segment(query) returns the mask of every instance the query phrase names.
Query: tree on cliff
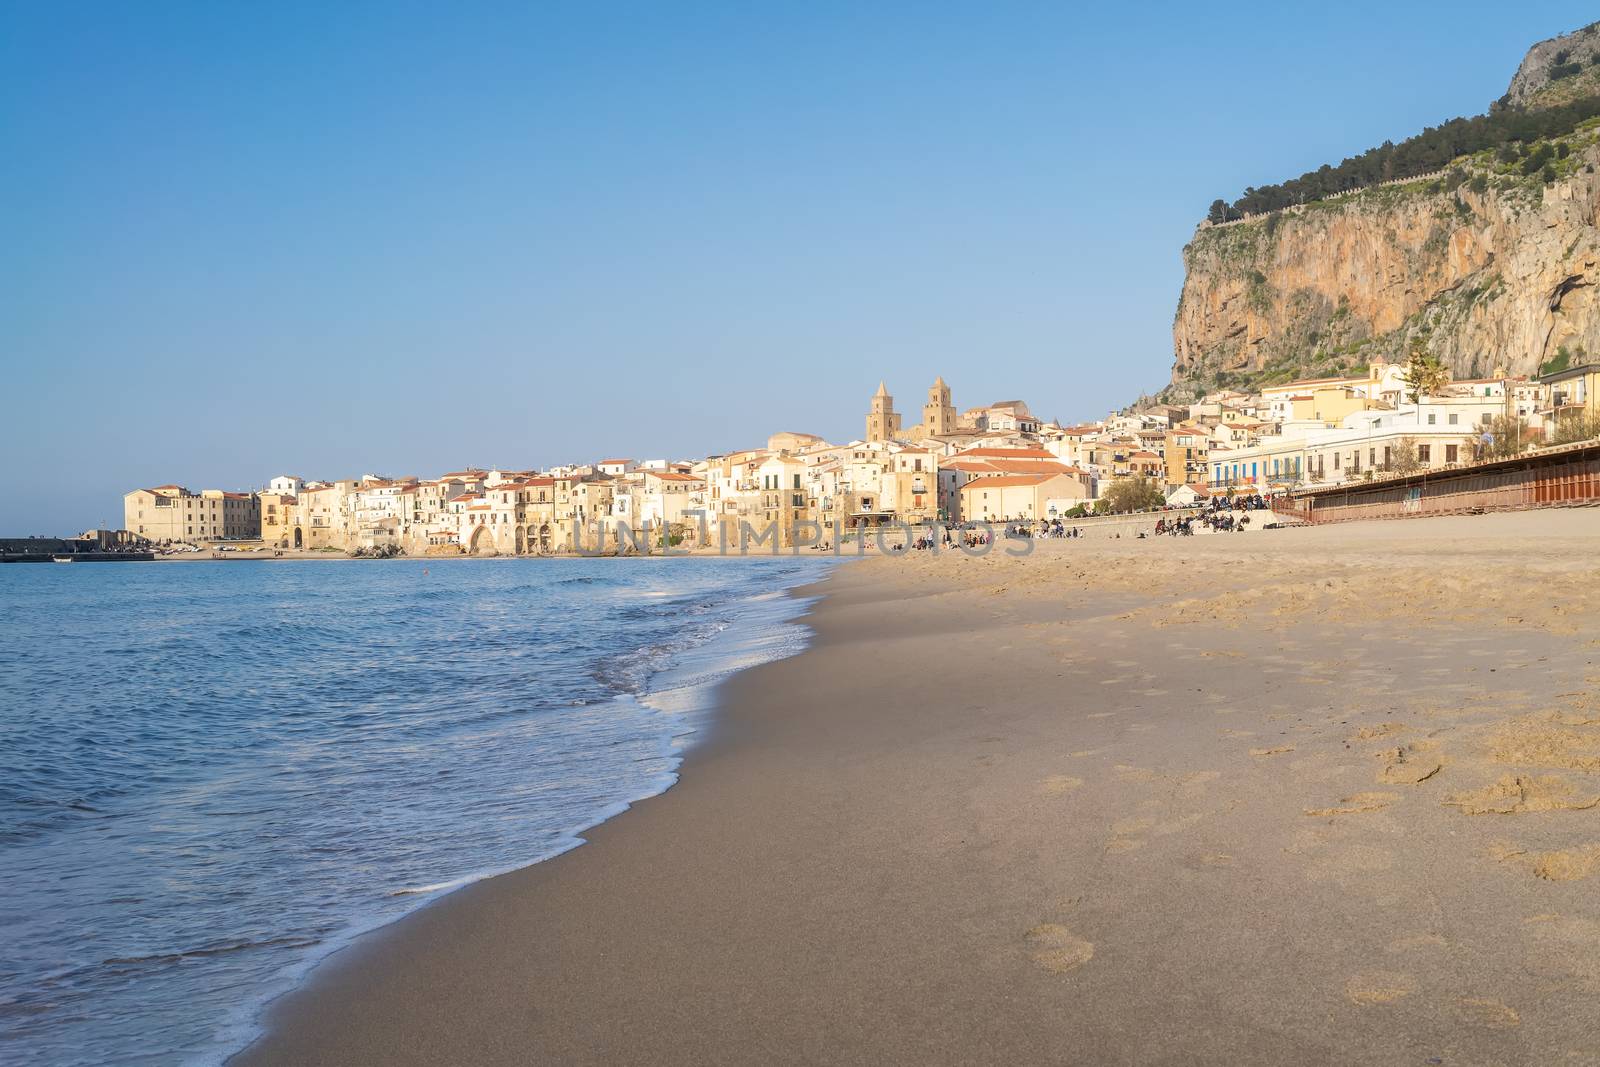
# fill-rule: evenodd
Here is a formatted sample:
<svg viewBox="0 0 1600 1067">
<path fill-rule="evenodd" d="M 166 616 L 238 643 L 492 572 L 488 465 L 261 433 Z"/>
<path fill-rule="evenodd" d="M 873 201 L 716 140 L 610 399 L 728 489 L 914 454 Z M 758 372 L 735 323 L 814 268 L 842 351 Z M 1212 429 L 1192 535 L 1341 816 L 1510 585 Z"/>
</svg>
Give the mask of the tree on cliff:
<svg viewBox="0 0 1600 1067">
<path fill-rule="evenodd" d="M 1492 110 L 1488 115 L 1452 119 L 1396 144 L 1390 141 L 1333 165 L 1326 164 L 1280 184 L 1247 188 L 1242 196 L 1227 205 L 1224 218 L 1275 211 L 1296 204 L 1320 200 L 1384 181 L 1422 176 L 1447 166 L 1453 161 L 1487 149 L 1496 151 L 1502 164 L 1514 164 L 1528 155 L 1528 147 L 1545 138 L 1567 137 L 1582 123 L 1600 114 L 1600 96 L 1586 96 L 1564 104 L 1535 110 L 1511 109 Z M 1523 171 L 1526 175 L 1543 174 L 1545 159 Z"/>
</svg>

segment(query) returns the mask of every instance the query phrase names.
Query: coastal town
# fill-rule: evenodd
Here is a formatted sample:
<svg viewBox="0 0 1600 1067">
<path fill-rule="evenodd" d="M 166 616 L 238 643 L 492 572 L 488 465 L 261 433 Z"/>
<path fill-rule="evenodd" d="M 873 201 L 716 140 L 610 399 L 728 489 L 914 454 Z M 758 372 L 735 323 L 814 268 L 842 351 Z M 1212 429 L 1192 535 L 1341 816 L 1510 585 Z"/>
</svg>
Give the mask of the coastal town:
<svg viewBox="0 0 1600 1067">
<path fill-rule="evenodd" d="M 695 550 L 738 545 L 753 534 L 770 548 L 828 548 L 866 528 L 1001 523 L 1035 527 L 1106 513 L 1209 506 L 1242 495 L 1268 499 L 1431 472 L 1443 472 L 1593 438 L 1600 415 L 1600 364 L 1584 363 L 1541 375 L 1452 380 L 1437 364 L 1421 359 L 1405 364 L 1374 362 L 1360 375 L 1285 382 L 1250 393 L 1224 389 L 1187 404 L 1151 404 L 1078 426 L 1043 420 L 1021 399 L 959 409 L 943 376 L 929 385 L 918 422 L 909 425 L 883 382 L 870 397 L 860 438 L 840 445 L 801 431 L 774 432 L 762 446 L 694 460 L 607 458 L 535 470 L 468 467 L 430 478 L 373 474 L 326 480 L 282 473 L 255 490 L 190 489 L 173 483 L 131 490 L 124 499 L 124 531 L 94 531 L 93 540 L 171 553 L 252 549 L 282 554 L 423 555 L 551 555 L 587 551 Z"/>
</svg>

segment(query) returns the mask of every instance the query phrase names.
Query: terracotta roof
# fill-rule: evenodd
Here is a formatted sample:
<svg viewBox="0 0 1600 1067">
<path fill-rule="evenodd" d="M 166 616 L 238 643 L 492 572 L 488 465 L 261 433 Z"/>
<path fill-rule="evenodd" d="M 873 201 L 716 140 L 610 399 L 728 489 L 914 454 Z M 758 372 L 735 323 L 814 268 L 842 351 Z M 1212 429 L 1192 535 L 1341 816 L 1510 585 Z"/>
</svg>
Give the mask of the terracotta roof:
<svg viewBox="0 0 1600 1067">
<path fill-rule="evenodd" d="M 1263 387 L 1263 392 L 1280 392 L 1286 389 L 1302 387 L 1308 385 L 1322 385 L 1340 383 L 1356 383 L 1367 384 L 1372 380 L 1365 377 L 1329 377 L 1331 378 L 1309 379 L 1292 381 L 1283 385 Z"/>
<path fill-rule="evenodd" d="M 1039 485 L 1061 475 L 1059 471 L 1050 474 L 1016 475 L 975 479 L 961 488 L 963 492 L 974 489 L 982 489 Z"/>
<path fill-rule="evenodd" d="M 957 454 L 957 457 L 1030 459 L 1056 459 L 1055 455 L 1043 449 L 1021 448 L 989 448 L 979 447 L 965 450 Z"/>
</svg>

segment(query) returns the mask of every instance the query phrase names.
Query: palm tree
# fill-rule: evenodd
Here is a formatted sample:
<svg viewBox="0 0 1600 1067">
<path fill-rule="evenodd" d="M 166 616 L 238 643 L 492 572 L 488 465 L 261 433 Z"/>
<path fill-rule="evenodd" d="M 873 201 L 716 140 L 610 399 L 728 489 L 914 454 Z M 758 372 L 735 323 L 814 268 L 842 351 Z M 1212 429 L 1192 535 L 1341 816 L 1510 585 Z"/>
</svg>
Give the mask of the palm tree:
<svg viewBox="0 0 1600 1067">
<path fill-rule="evenodd" d="M 1424 338 L 1413 338 L 1410 354 L 1402 376 L 1409 399 L 1417 406 L 1417 418 L 1420 426 L 1421 415 L 1420 402 L 1422 397 L 1437 394 L 1450 380 L 1450 374 L 1438 358 L 1427 351 Z"/>
</svg>

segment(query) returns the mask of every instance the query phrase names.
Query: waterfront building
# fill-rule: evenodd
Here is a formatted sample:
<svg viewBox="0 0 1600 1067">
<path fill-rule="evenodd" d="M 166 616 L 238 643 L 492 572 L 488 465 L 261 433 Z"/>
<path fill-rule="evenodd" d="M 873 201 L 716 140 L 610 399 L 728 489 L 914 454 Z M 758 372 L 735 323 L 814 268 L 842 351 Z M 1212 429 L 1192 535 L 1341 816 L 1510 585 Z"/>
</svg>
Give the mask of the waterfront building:
<svg viewBox="0 0 1600 1067">
<path fill-rule="evenodd" d="M 1211 486 L 1299 487 L 1332 485 L 1392 472 L 1435 469 L 1471 461 L 1486 421 L 1500 405 L 1489 398 L 1429 397 L 1422 404 L 1395 411 L 1372 410 L 1354 413 L 1338 428 L 1299 429 L 1289 433 L 1262 436 L 1239 448 L 1213 450 L 1209 457 Z"/>
<path fill-rule="evenodd" d="M 698 509 L 697 502 L 703 504 L 704 479 L 692 475 L 668 470 L 648 470 L 642 476 L 637 517 L 640 523 L 649 523 L 652 528 L 686 528 L 679 532 L 681 537 L 696 538 L 698 533 L 696 517 L 685 513 Z"/>
<path fill-rule="evenodd" d="M 992 522 L 1048 520 L 1061 517 L 1074 508 L 1086 504 L 1090 498 L 1084 491 L 1081 480 L 1064 473 L 1009 475 L 974 479 L 961 488 L 962 511 L 968 520 Z"/>
<path fill-rule="evenodd" d="M 196 494 L 179 485 L 171 484 L 148 489 L 137 489 L 124 496 L 124 529 L 152 541 L 197 543 L 230 540 L 254 539 L 260 535 L 259 502 L 253 494 L 208 489 Z"/>
<path fill-rule="evenodd" d="M 260 538 L 265 546 L 280 549 L 292 547 L 292 536 L 296 496 L 279 492 L 269 492 L 257 494 L 260 522 Z"/>
</svg>

